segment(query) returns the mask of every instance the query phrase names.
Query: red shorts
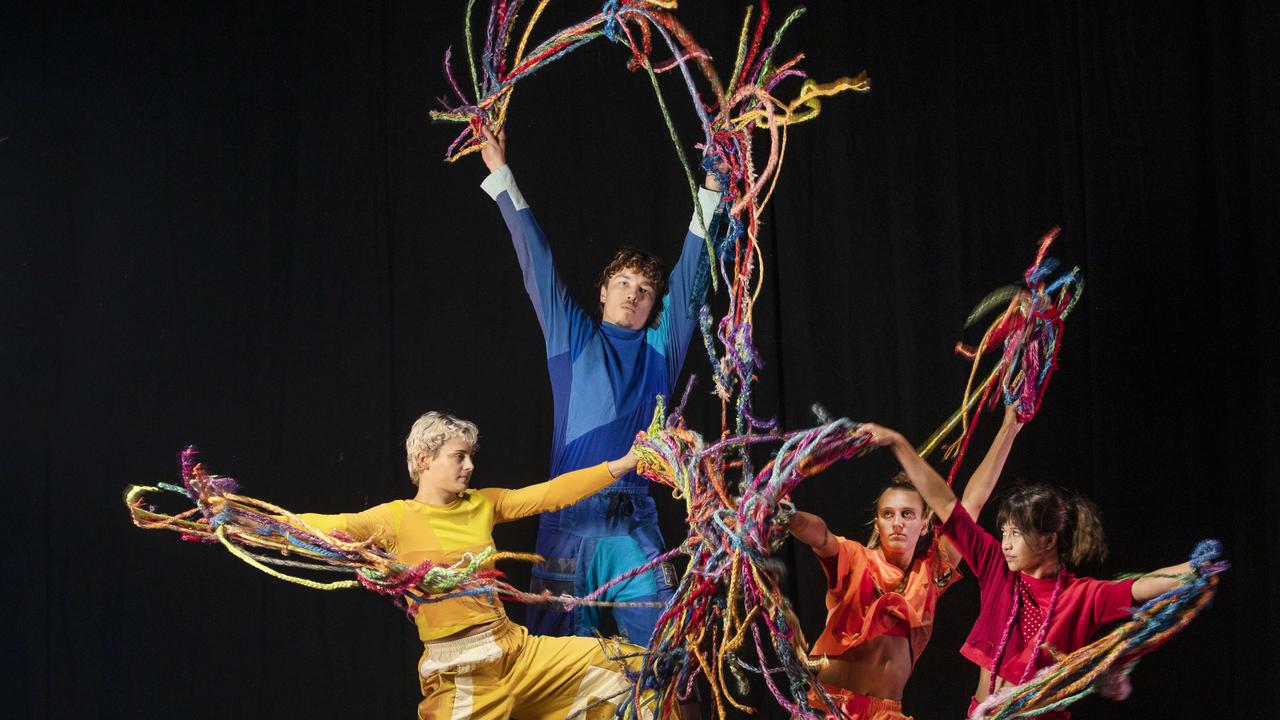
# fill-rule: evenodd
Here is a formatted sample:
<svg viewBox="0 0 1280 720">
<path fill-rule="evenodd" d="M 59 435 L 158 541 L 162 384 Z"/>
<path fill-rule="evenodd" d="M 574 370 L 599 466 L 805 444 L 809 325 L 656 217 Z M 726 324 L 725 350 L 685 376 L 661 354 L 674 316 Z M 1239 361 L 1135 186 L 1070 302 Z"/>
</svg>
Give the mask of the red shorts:
<svg viewBox="0 0 1280 720">
<path fill-rule="evenodd" d="M 901 701 L 874 697 L 861 694 L 845 689 L 823 683 L 822 686 L 835 704 L 850 720 L 913 720 L 901 712 Z M 826 717 L 833 720 L 837 717 L 829 708 L 815 689 L 811 689 L 808 696 L 811 706 L 820 711 L 826 711 Z"/>
</svg>

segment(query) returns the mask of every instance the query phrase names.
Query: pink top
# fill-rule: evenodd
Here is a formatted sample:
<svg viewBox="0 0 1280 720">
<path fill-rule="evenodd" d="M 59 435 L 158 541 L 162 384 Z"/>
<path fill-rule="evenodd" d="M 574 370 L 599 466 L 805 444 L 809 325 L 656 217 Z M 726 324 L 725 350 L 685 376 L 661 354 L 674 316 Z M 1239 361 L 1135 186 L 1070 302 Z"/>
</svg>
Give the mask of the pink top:
<svg viewBox="0 0 1280 720">
<path fill-rule="evenodd" d="M 960 653 L 986 670 L 991 670 L 1000 640 L 1012 609 L 1014 584 L 1020 582 L 1021 612 L 1005 650 L 997 676 L 1013 683 L 1019 682 L 1028 664 L 1043 615 L 1047 611 L 1057 578 L 1034 578 L 1009 570 L 999 541 L 977 525 L 959 502 L 941 531 L 952 541 L 976 575 L 980 588 L 980 613 Z M 1128 617 L 1131 613 L 1133 580 L 1109 581 L 1075 577 L 1063 567 L 1066 574 L 1057 604 L 1052 613 L 1045 643 L 1059 653 L 1071 652 L 1087 644 L 1101 627 L 1108 623 Z M 1050 653 L 1042 652 L 1037 655 L 1035 671 L 1054 663 Z"/>
</svg>

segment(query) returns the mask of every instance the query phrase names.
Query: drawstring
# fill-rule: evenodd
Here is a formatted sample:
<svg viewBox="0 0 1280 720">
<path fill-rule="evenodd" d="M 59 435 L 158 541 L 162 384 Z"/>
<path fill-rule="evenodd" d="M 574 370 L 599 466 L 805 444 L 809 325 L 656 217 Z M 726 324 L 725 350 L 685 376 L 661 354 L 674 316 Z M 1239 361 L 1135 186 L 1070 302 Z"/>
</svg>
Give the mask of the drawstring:
<svg viewBox="0 0 1280 720">
<path fill-rule="evenodd" d="M 613 520 L 631 516 L 634 512 L 634 505 L 629 493 L 618 492 L 610 493 L 609 503 L 605 514 L 606 520 Z"/>
</svg>

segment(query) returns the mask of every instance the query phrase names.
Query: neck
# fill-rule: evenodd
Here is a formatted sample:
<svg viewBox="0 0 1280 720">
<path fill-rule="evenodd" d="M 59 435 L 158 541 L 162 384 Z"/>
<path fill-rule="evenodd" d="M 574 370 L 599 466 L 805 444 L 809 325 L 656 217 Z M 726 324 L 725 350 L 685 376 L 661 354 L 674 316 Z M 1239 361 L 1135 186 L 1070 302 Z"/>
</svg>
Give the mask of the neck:
<svg viewBox="0 0 1280 720">
<path fill-rule="evenodd" d="M 1059 560 L 1056 558 L 1047 559 L 1034 567 L 1025 569 L 1021 572 L 1027 576 L 1039 579 L 1052 578 L 1058 575 L 1061 569 L 1061 564 Z"/>
<path fill-rule="evenodd" d="M 882 543 L 879 550 L 888 562 L 905 572 L 909 569 L 913 558 L 913 552 L 889 552 Z"/>
<path fill-rule="evenodd" d="M 420 481 L 417 492 L 413 499 L 418 502 L 429 505 L 438 506 L 446 506 L 451 504 L 457 500 L 459 496 L 455 493 L 444 491 L 438 488 L 431 487 Z"/>
</svg>

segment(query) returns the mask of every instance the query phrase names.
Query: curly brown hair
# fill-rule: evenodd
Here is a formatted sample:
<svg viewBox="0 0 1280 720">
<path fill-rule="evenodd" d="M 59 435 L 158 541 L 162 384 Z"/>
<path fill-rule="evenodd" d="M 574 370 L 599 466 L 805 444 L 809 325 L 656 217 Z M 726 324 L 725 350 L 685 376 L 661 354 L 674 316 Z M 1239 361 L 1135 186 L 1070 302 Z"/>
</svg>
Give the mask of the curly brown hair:
<svg viewBox="0 0 1280 720">
<path fill-rule="evenodd" d="M 655 302 L 645 325 L 653 325 L 661 311 L 662 299 L 666 291 L 666 277 L 664 263 L 658 256 L 634 247 L 625 246 L 620 248 L 614 256 L 601 272 L 597 287 L 602 290 L 612 277 L 623 271 L 629 269 L 636 271 L 646 279 L 653 287 Z M 598 310 L 603 308 L 602 304 Z"/>
</svg>

